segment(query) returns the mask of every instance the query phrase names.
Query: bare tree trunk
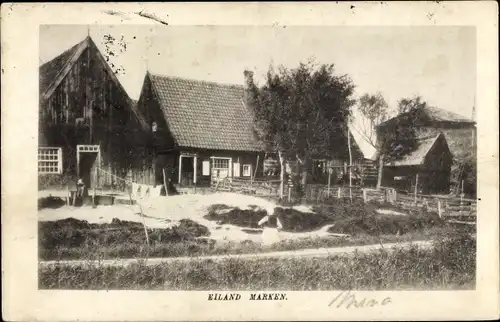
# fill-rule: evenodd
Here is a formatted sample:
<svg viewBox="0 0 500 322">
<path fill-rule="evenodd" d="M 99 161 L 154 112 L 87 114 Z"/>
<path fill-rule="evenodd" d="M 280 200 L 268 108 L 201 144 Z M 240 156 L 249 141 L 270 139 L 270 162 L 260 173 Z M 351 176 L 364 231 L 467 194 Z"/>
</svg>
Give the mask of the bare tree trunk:
<svg viewBox="0 0 500 322">
<path fill-rule="evenodd" d="M 383 163 L 384 157 L 384 155 L 382 154 L 380 154 L 379 159 L 378 175 L 377 184 L 377 189 L 379 189 L 380 188 L 382 184 L 383 168 L 384 162 Z"/>
<path fill-rule="evenodd" d="M 281 151 L 278 152 L 278 153 L 280 164 L 280 190 L 279 195 L 281 200 L 282 199 L 284 195 L 284 186 L 285 164 L 285 160 L 283 155 Z"/>
</svg>

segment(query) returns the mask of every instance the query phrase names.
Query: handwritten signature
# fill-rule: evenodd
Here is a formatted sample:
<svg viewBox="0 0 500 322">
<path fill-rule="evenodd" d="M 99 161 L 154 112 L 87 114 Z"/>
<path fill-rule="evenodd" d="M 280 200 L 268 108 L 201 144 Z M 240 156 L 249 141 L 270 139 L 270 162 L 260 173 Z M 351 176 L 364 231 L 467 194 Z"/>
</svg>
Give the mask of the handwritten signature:
<svg viewBox="0 0 500 322">
<path fill-rule="evenodd" d="M 355 294 L 350 291 L 343 291 L 335 297 L 328 305 L 330 307 L 335 306 L 333 307 L 339 308 L 343 307 L 347 309 L 352 308 L 350 307 L 357 308 L 364 308 L 378 306 L 384 306 L 392 303 L 392 299 L 390 297 L 386 297 L 382 299 L 369 298 L 363 297 L 365 298 L 357 298 Z"/>
</svg>

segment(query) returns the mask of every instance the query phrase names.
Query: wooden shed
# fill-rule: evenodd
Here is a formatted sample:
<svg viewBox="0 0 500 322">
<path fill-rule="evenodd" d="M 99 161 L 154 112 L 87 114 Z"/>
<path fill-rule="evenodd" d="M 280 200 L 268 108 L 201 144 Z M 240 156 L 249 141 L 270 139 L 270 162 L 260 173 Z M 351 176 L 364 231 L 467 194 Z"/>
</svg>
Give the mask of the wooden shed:
<svg viewBox="0 0 500 322">
<path fill-rule="evenodd" d="M 398 159 L 386 164 L 383 171 L 382 185 L 396 188 L 405 191 L 414 191 L 415 185 L 417 185 L 417 191 L 424 194 L 435 193 L 449 193 L 451 168 L 453 159 L 445 137 L 443 133 L 439 133 L 438 135 L 430 137 L 419 137 L 416 149 Z"/>
</svg>

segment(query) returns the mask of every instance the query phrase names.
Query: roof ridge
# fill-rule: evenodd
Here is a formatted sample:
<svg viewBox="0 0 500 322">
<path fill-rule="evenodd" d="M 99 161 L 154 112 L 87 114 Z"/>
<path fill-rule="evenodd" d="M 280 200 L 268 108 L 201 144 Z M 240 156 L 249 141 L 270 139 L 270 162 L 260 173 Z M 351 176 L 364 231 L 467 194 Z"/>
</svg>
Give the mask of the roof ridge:
<svg viewBox="0 0 500 322">
<path fill-rule="evenodd" d="M 149 75 L 157 77 L 171 79 L 176 80 L 191 81 L 206 84 L 216 85 L 218 86 L 235 87 L 242 88 L 245 87 L 241 84 L 227 83 L 223 83 L 212 81 L 203 80 L 191 78 L 161 74 L 155 73 L 148 71 Z"/>
<path fill-rule="evenodd" d="M 434 110 L 443 111 L 447 113 L 449 113 L 456 116 L 461 118 L 465 120 L 467 120 L 472 122 L 474 121 L 470 118 L 462 114 L 452 111 L 435 106 L 426 106 L 425 108 L 429 110 Z"/>
<path fill-rule="evenodd" d="M 438 139 L 442 134 L 443 136 L 442 132 L 439 132 L 436 136 L 432 137 L 431 136 L 432 140 L 430 146 L 428 147 L 422 157 L 423 162 L 427 156 L 432 149 L 435 145 Z"/>
<path fill-rule="evenodd" d="M 40 65 L 39 68 L 42 68 L 48 64 L 68 53 L 73 50 L 74 50 L 80 45 L 88 39 L 86 38 L 90 38 L 91 37 L 87 36 L 82 40 L 70 47 L 63 51 L 59 54 L 51 59 Z M 69 58 L 71 58 L 70 56 Z"/>
</svg>

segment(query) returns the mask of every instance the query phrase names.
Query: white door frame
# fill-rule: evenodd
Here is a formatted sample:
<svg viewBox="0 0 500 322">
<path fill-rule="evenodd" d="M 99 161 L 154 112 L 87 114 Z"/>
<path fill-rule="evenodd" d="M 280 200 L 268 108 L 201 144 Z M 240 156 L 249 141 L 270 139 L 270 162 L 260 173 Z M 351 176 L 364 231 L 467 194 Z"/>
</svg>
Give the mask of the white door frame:
<svg viewBox="0 0 500 322">
<path fill-rule="evenodd" d="M 77 145 L 77 175 L 79 178 L 80 174 L 80 153 L 97 153 L 98 167 L 100 167 L 101 161 L 101 155 L 100 146 L 98 145 Z"/>
</svg>

